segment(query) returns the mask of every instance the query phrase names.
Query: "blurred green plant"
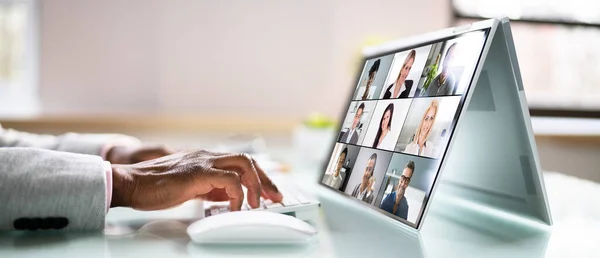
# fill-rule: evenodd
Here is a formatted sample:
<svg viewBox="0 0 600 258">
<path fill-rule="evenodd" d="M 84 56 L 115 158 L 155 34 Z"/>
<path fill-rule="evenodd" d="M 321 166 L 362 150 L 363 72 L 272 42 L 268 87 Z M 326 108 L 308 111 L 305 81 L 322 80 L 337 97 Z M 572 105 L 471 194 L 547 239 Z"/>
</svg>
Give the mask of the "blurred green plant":
<svg viewBox="0 0 600 258">
<path fill-rule="evenodd" d="M 332 128 L 336 125 L 336 121 L 333 119 L 321 113 L 312 113 L 305 119 L 303 123 L 306 127 L 313 128 L 319 128 L 323 129 L 328 128 Z"/>
<path fill-rule="evenodd" d="M 423 91 L 421 91 L 421 95 L 425 94 L 426 93 L 429 86 L 435 77 L 438 73 L 439 67 L 439 61 L 441 57 L 441 54 L 438 54 L 436 61 L 434 64 L 426 68 L 427 69 L 429 69 L 426 71 L 427 77 L 426 75 L 426 80 L 423 85 Z"/>
</svg>

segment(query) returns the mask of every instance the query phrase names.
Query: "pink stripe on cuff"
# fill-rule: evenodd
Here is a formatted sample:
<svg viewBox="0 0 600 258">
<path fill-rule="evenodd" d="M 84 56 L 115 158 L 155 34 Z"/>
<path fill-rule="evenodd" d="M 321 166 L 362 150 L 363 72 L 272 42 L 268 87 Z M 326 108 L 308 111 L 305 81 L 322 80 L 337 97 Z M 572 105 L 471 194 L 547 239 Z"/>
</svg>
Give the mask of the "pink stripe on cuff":
<svg viewBox="0 0 600 258">
<path fill-rule="evenodd" d="M 110 208 L 112 199 L 112 192 L 113 188 L 112 179 L 113 181 L 112 172 L 112 168 L 110 163 L 105 161 L 104 164 L 105 171 L 106 175 L 106 211 L 107 213 Z"/>
</svg>

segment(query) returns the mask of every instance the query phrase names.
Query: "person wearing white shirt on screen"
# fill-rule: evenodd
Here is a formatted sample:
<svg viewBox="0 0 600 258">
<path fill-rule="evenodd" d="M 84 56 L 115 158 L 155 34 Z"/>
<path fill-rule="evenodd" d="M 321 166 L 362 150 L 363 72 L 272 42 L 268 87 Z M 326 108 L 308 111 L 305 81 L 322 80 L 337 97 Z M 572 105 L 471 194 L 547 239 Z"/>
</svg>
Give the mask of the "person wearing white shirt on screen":
<svg viewBox="0 0 600 258">
<path fill-rule="evenodd" d="M 391 130 L 391 126 L 394 109 L 393 103 L 390 103 L 386 108 L 384 112 L 380 121 L 378 130 L 372 146 L 374 148 L 385 149 L 390 150 L 394 149 L 396 144 L 396 140 L 392 134 Z"/>
<path fill-rule="evenodd" d="M 377 160 L 377 154 L 373 153 L 369 158 L 367 162 L 367 165 L 364 172 L 361 183 L 358 184 L 353 191 L 351 195 L 356 198 L 363 201 L 368 202 L 367 194 L 369 191 L 369 179 L 373 176 L 374 170 Z"/>
<path fill-rule="evenodd" d="M 361 118 L 364 111 L 365 106 L 362 102 L 358 107 L 357 109 L 354 117 L 352 126 L 348 132 L 344 133 L 340 139 L 341 142 L 346 143 L 353 144 L 357 144 L 359 136 L 359 133 L 357 132 L 358 126 L 360 123 Z"/>
<path fill-rule="evenodd" d="M 387 88 L 384 94 L 383 99 L 388 99 L 407 98 L 409 94 L 413 84 L 413 80 L 406 80 L 414 63 L 416 56 L 416 50 L 411 50 L 407 56 L 402 66 L 396 81 Z M 400 90 L 404 88 L 403 92 Z"/>
<path fill-rule="evenodd" d="M 335 170 L 326 180 L 325 184 L 335 189 L 339 189 L 344 179 L 341 174 L 340 172 L 342 168 L 348 152 L 348 148 L 344 148 L 339 157 L 336 165 Z"/>
<path fill-rule="evenodd" d="M 433 157 L 435 154 L 435 144 L 429 141 L 428 140 L 429 136 L 434 125 L 438 110 L 439 105 L 438 101 L 434 99 L 430 104 L 423 116 L 421 121 L 416 131 L 414 138 L 412 142 L 406 146 L 404 152 L 409 154 L 423 156 Z"/>
</svg>

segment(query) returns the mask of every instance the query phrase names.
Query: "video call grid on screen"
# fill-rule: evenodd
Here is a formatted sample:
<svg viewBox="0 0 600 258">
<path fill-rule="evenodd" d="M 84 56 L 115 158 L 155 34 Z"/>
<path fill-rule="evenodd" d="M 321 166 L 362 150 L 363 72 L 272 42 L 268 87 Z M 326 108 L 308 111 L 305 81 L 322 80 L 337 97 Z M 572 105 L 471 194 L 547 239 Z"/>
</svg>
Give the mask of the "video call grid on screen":
<svg viewBox="0 0 600 258">
<path fill-rule="evenodd" d="M 358 200 L 379 211 L 414 228 L 419 226 L 441 166 L 471 83 L 490 29 L 483 29 L 429 42 L 366 59 L 354 89 L 330 158 L 320 183 Z"/>
</svg>

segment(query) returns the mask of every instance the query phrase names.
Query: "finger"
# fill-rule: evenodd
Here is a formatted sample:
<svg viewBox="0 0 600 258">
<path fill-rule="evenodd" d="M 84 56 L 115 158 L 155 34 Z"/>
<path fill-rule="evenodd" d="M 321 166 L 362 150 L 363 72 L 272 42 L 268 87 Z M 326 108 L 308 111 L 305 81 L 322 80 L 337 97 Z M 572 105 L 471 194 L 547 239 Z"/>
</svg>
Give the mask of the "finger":
<svg viewBox="0 0 600 258">
<path fill-rule="evenodd" d="M 214 190 L 215 189 L 224 189 L 229 199 L 230 203 L 230 211 L 237 211 L 241 210 L 242 202 L 243 204 L 244 194 L 242 188 L 240 176 L 236 172 L 217 169 L 211 169 L 208 178 L 206 178 Z"/>
<path fill-rule="evenodd" d="M 250 157 L 246 154 L 229 154 L 231 155 L 218 158 L 216 159 L 213 165 L 219 169 L 225 169 L 234 171 L 240 174 L 242 184 L 248 189 L 247 194 L 247 198 L 248 204 L 253 208 L 257 208 L 260 204 L 261 188 L 261 184 L 256 170 Z"/>
<path fill-rule="evenodd" d="M 279 191 L 276 185 L 273 183 L 260 166 L 256 160 L 252 159 L 251 160 L 256 171 L 261 183 L 263 195 L 267 195 L 265 196 L 270 199 L 274 202 L 281 202 L 283 198 L 283 196 Z"/>
</svg>

